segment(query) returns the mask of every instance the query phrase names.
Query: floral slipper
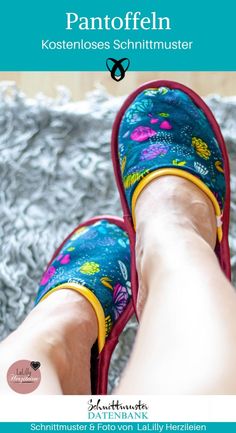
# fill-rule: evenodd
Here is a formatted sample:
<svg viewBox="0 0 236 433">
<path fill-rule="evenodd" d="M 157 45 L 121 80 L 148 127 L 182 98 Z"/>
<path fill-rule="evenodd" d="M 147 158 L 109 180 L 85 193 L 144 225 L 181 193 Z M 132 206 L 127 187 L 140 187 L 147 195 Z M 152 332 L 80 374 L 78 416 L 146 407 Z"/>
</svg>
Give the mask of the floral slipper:
<svg viewBox="0 0 236 433">
<path fill-rule="evenodd" d="M 129 96 L 119 111 L 114 124 L 112 136 L 112 157 L 116 179 L 121 199 L 127 231 L 130 237 L 131 253 L 131 277 L 134 305 L 136 305 L 138 285 L 135 261 L 135 217 L 134 213 L 135 205 L 140 194 L 147 184 L 156 178 L 166 175 L 176 175 L 187 179 L 194 183 L 205 192 L 212 202 L 215 210 L 217 222 L 218 239 L 215 251 L 219 259 L 220 264 L 226 276 L 230 279 L 231 274 L 228 238 L 230 202 L 230 175 L 227 151 L 220 129 L 211 111 L 200 97 L 190 89 L 178 83 L 169 81 L 155 81 L 144 84 Z"/>
<path fill-rule="evenodd" d="M 41 280 L 39 290 L 34 304 L 42 301 L 55 291 L 65 288 L 74 290 L 86 297 L 93 307 L 97 316 L 98 324 L 98 340 L 92 352 L 91 371 L 92 392 L 98 394 L 107 394 L 108 372 L 111 355 L 118 342 L 120 334 L 133 313 L 133 308 L 131 300 L 130 267 L 130 252 L 129 239 L 124 227 L 124 221 L 114 217 L 102 216 L 91 219 L 80 225 L 70 234 L 56 251 L 47 268 Z"/>
</svg>

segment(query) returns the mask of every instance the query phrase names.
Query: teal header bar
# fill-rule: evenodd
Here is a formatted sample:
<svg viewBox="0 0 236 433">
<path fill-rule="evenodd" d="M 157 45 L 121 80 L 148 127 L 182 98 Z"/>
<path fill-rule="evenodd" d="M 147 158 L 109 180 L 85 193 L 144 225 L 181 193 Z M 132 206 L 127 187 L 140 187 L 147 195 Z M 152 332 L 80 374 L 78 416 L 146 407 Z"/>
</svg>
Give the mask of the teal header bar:
<svg viewBox="0 0 236 433">
<path fill-rule="evenodd" d="M 164 423 L 112 423 L 107 422 L 99 423 L 88 423 L 84 422 L 80 423 L 38 423 L 33 422 L 31 423 L 0 423 L 0 428 L 2 432 L 7 433 L 17 432 L 18 433 L 41 432 L 56 432 L 60 431 L 67 432 L 125 432 L 130 431 L 135 433 L 138 432 L 154 432 L 158 433 L 179 432 L 196 432 L 219 433 L 235 433 L 236 429 L 236 423 L 170 423 L 172 422 Z"/>
<path fill-rule="evenodd" d="M 234 0 L 225 0 L 221 2 L 201 0 L 194 2 L 187 0 L 122 0 L 118 1 L 104 0 L 95 1 L 69 0 L 23 0 L 17 3 L 11 0 L 1 2 L 0 51 L 0 71 L 105 71 L 108 58 L 120 59 L 128 58 L 130 62 L 129 71 L 236 71 L 235 40 L 235 19 L 236 5 Z"/>
</svg>

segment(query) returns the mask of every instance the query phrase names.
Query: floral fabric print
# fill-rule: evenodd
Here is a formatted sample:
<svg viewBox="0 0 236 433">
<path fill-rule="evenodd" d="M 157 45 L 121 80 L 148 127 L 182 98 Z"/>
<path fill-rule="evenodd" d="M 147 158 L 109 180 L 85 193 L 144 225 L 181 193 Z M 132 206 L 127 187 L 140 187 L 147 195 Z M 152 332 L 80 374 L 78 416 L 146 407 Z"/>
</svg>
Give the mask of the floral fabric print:
<svg viewBox="0 0 236 433">
<path fill-rule="evenodd" d="M 60 252 L 50 265 L 42 277 L 37 297 L 35 303 L 37 304 L 44 295 L 52 289 L 59 285 L 70 282 L 77 283 L 91 290 L 96 296 L 103 307 L 106 320 L 106 328 L 107 336 L 112 328 L 114 321 L 116 321 L 125 309 L 131 297 L 130 270 L 130 249 L 128 235 L 120 228 L 116 225 L 105 220 L 102 220 L 89 226 L 85 226 L 77 230 L 65 244 Z"/>
<path fill-rule="evenodd" d="M 212 129 L 203 111 L 197 107 L 188 95 L 179 90 L 173 90 L 166 87 L 146 89 L 137 96 L 125 112 L 120 125 L 118 141 L 121 171 L 127 199 L 130 209 L 133 193 L 140 180 L 155 169 L 170 167 L 186 170 L 200 179 L 207 185 L 217 198 L 221 209 L 224 207 L 225 191 L 225 180 L 222 154 Z"/>
</svg>

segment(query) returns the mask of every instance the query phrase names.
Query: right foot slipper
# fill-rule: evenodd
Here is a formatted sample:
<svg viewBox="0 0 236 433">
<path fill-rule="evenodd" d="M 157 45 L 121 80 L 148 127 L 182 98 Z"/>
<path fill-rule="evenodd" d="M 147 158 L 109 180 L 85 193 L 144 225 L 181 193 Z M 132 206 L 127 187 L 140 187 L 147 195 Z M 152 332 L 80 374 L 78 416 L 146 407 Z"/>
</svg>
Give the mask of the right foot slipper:
<svg viewBox="0 0 236 433">
<path fill-rule="evenodd" d="M 215 250 L 224 273 L 230 279 L 231 273 L 228 237 L 230 205 L 230 175 L 227 151 L 220 129 L 211 111 L 201 98 L 193 91 L 181 84 L 169 81 L 155 81 L 144 84 L 136 90 L 126 99 L 117 116 L 114 124 L 112 136 L 112 157 L 116 180 L 120 195 L 126 226 L 130 237 L 131 249 L 131 276 L 134 304 L 134 308 L 137 300 L 138 281 L 135 258 L 135 218 L 134 211 L 137 200 L 143 189 L 153 180 L 161 176 L 170 175 L 180 176 L 189 180 L 199 187 L 210 199 L 214 207 L 217 221 L 218 240 Z"/>
<path fill-rule="evenodd" d="M 92 350 L 91 369 L 91 385 L 93 394 L 107 394 L 108 372 L 111 356 L 118 342 L 119 335 L 134 312 L 131 298 L 130 275 L 130 252 L 129 239 L 125 229 L 123 220 L 115 217 L 102 216 L 91 219 L 80 225 L 67 237 L 54 254 L 41 280 L 35 304 L 39 303 L 56 291 L 62 289 L 69 289 L 77 291 L 89 301 L 95 312 L 98 322 L 98 341 Z"/>
</svg>

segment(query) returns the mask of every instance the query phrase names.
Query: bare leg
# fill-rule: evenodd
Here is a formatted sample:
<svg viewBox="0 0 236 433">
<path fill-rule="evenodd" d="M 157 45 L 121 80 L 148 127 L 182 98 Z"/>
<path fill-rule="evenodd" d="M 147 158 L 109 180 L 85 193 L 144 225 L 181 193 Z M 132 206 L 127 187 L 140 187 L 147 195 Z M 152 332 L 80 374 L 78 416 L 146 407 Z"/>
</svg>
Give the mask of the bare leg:
<svg viewBox="0 0 236 433">
<path fill-rule="evenodd" d="M 19 328 L 8 337 L 0 344 L 0 394 L 13 392 L 7 384 L 6 375 L 8 369 L 13 362 L 23 359 L 36 360 L 41 363 L 41 382 L 38 388 L 33 392 L 40 394 L 91 394 L 90 375 L 90 358 L 91 348 L 97 337 L 97 321 L 95 313 L 88 301 L 81 295 L 71 290 L 60 290 L 53 293 L 46 299 L 38 305 L 32 311 Z"/>
<path fill-rule="evenodd" d="M 133 352 L 120 384 L 116 392 L 122 394 L 146 393 L 151 394 L 236 394 L 236 296 L 232 286 L 223 274 L 213 250 L 216 242 L 216 230 L 213 206 L 205 194 L 189 181 L 169 175 L 154 181 L 145 188 L 138 200 L 136 208 L 137 230 L 137 243 L 136 247 L 137 263 L 140 284 L 138 306 L 138 310 L 141 317 L 139 329 Z"/>
</svg>

